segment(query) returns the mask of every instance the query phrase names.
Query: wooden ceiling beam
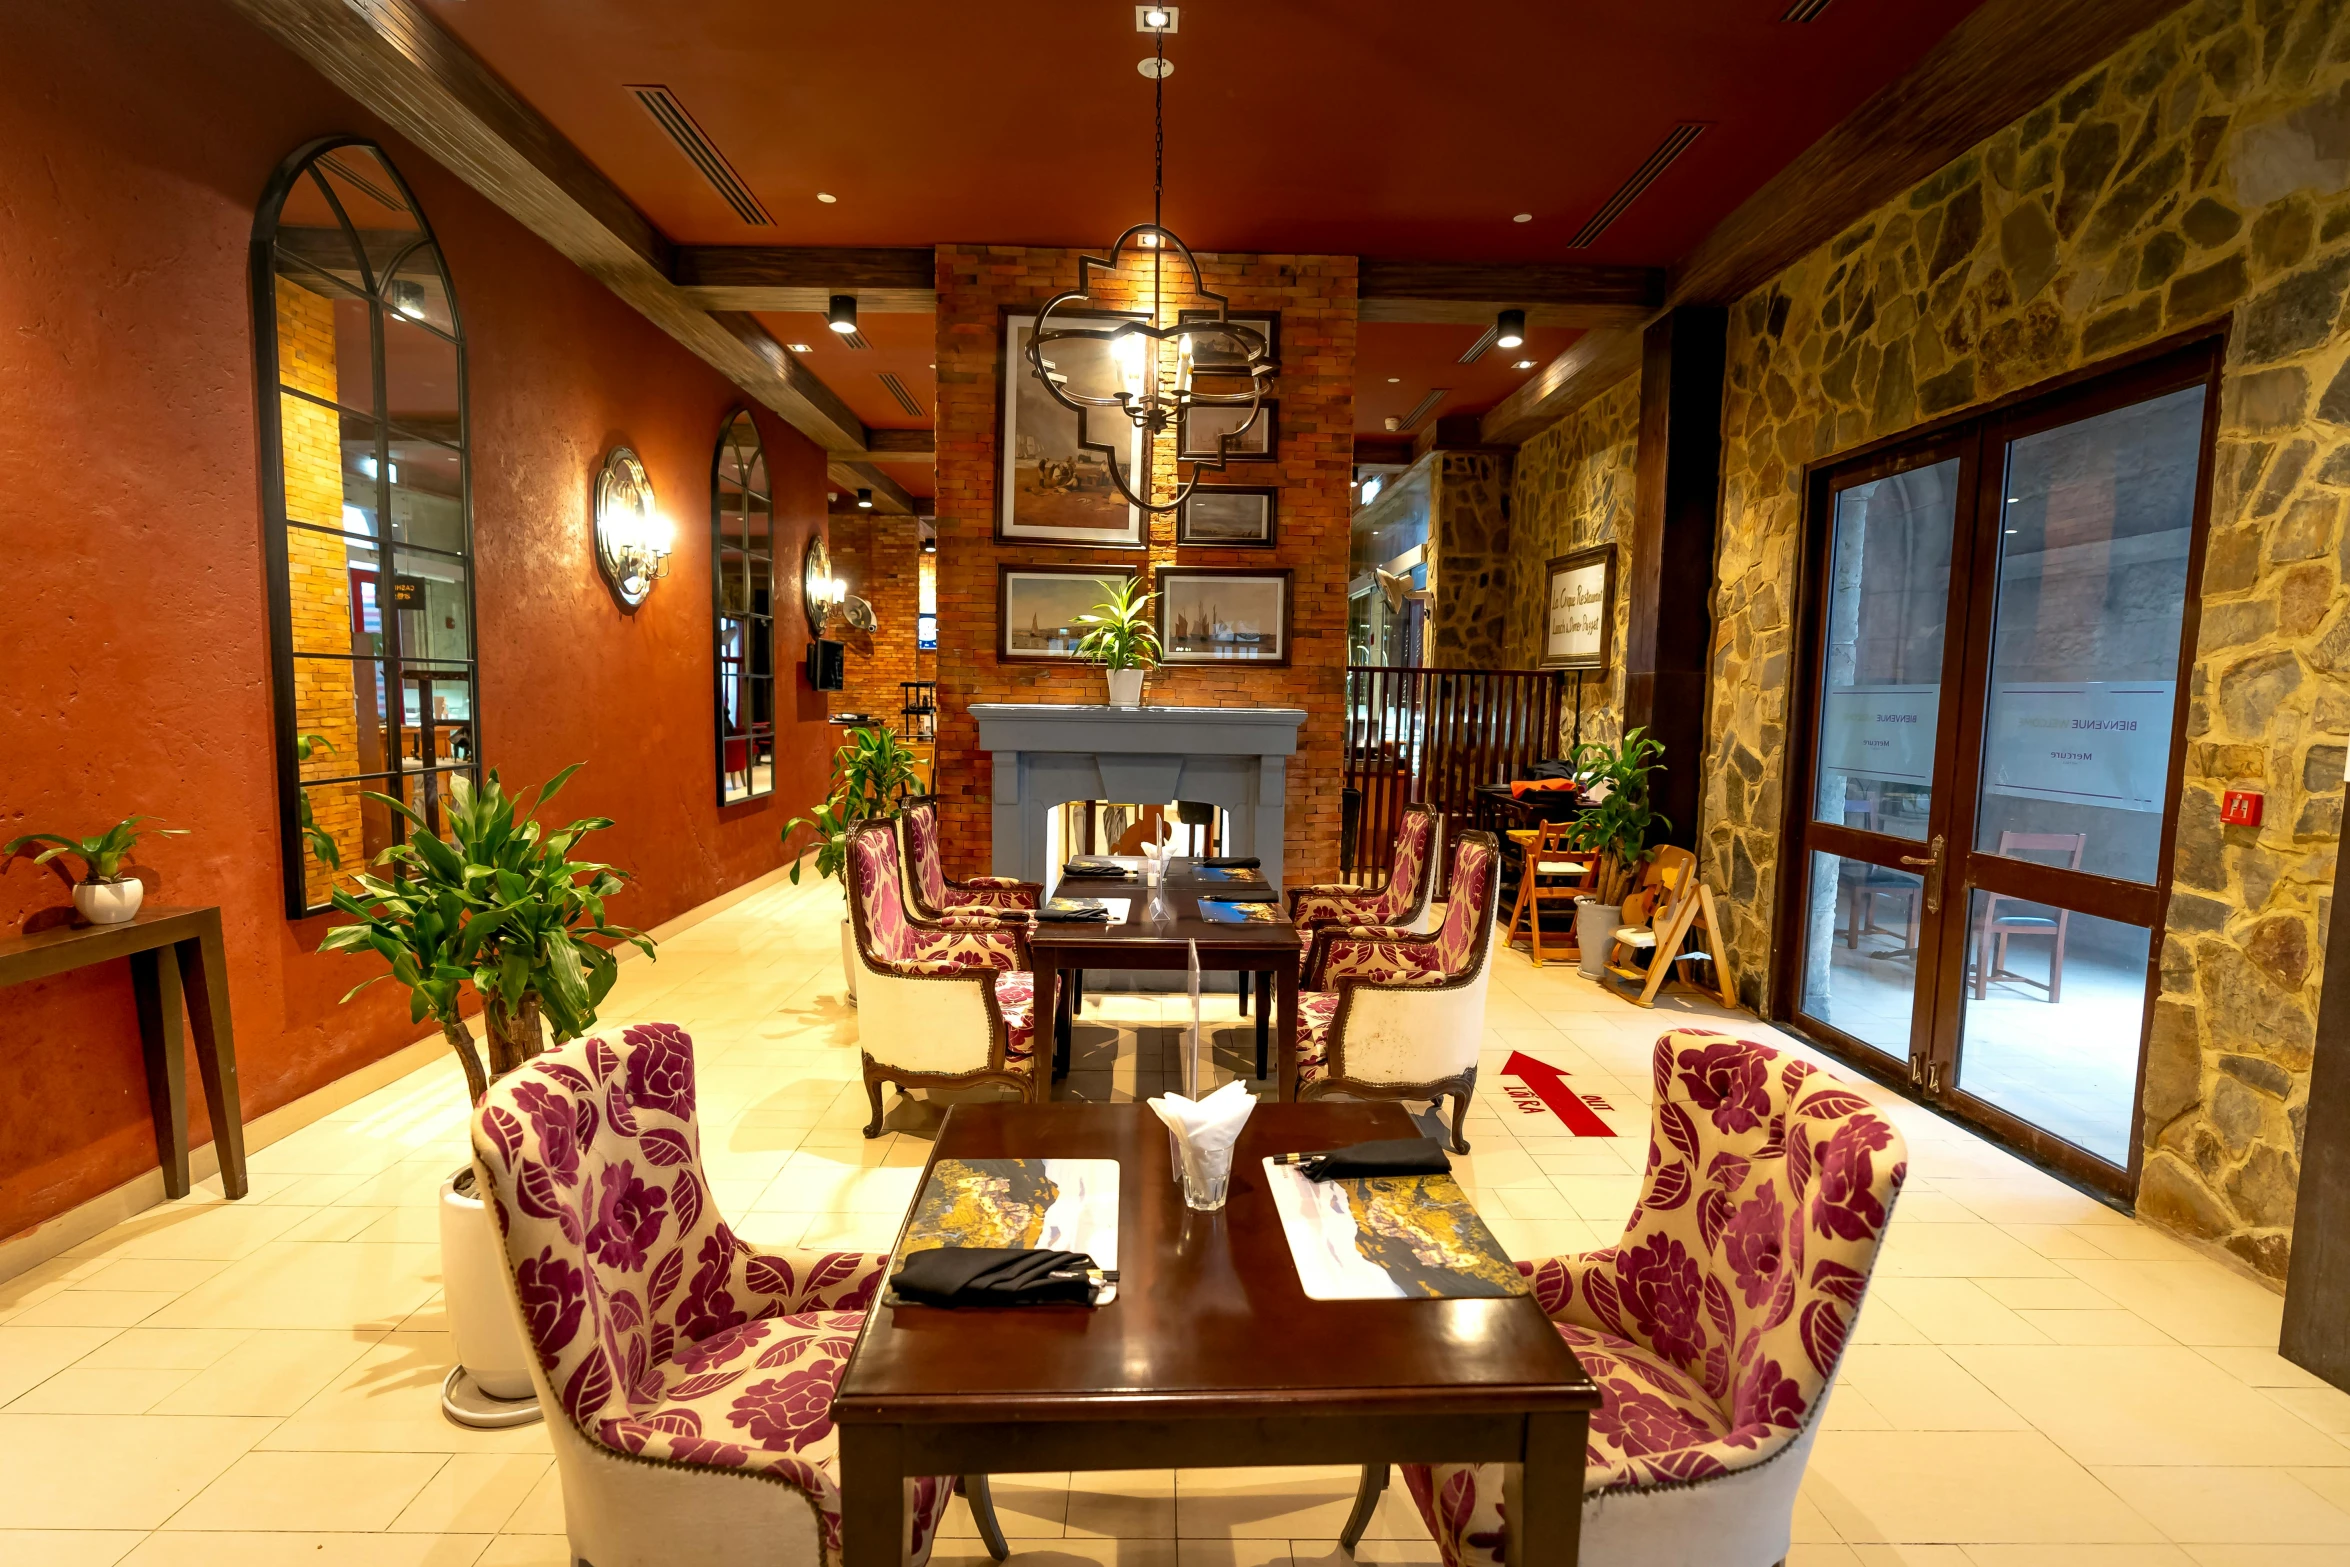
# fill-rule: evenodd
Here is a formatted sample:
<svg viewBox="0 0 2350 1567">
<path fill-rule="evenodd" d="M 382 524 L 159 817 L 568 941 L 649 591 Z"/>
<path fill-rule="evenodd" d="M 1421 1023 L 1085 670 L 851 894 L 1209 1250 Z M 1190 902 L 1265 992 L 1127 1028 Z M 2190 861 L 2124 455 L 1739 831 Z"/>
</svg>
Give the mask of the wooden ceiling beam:
<svg viewBox="0 0 2350 1567">
<path fill-rule="evenodd" d="M 1649 318 L 1665 301 L 1666 274 L 1661 268 L 1591 264 L 1518 264 L 1427 262 L 1364 258 L 1360 263 L 1358 294 L 1360 318 L 1367 321 L 1424 324 L 1490 325 L 1500 309 L 1525 309 L 1529 326 L 1584 328 L 1635 325 Z"/>
<path fill-rule="evenodd" d="M 828 466 L 828 477 L 837 490 L 847 492 L 845 498 L 853 504 L 854 492 L 861 487 L 873 489 L 876 512 L 912 515 L 928 515 L 931 503 L 914 496 L 884 470 L 869 462 L 842 461 L 836 458 Z"/>
<path fill-rule="evenodd" d="M 860 457 L 868 450 L 867 431 L 840 399 L 757 329 L 720 321 L 674 282 L 675 246 L 576 148 L 412 0 L 228 0 L 237 11 L 616 294 L 746 392 L 832 454 Z"/>
<path fill-rule="evenodd" d="M 676 249 L 672 278 L 689 297 L 712 310 L 791 312 L 823 312 L 834 293 L 855 294 L 862 312 L 932 314 L 937 306 L 935 253 L 928 248 L 868 247 L 693 246 Z"/>
<path fill-rule="evenodd" d="M 1619 327 L 1589 331 L 1482 417 L 1479 425 L 1483 445 L 1495 446 L 1518 445 L 1638 368 L 1641 354 L 1641 335 L 1637 328 Z"/>
</svg>

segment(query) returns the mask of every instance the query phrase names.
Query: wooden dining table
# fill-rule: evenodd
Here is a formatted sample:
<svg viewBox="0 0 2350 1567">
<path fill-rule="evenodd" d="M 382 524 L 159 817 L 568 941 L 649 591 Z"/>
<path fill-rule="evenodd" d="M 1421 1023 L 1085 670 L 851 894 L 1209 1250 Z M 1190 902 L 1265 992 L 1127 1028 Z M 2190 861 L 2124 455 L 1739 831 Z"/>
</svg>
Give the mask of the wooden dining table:
<svg viewBox="0 0 2350 1567">
<path fill-rule="evenodd" d="M 1328 1101 L 1260 1104 L 1237 1144 L 1227 1207 L 1207 1214 L 1186 1209 L 1173 1179 L 1168 1133 L 1145 1104 L 961 1104 L 948 1112 L 930 1159 L 1113 1158 L 1119 1166 L 1118 1296 L 1105 1305 L 970 1309 L 877 1304 L 868 1315 L 831 1407 L 840 1434 L 844 1567 L 900 1567 L 906 1523 L 905 1479 L 933 1475 L 1448 1461 L 1504 1464 L 1510 1566 L 1572 1567 L 1577 1554 L 1588 1421 L 1601 1396 L 1530 1294 L 1506 1298 L 1314 1300 L 1305 1295 L 1260 1161 L 1270 1155 L 1416 1134 L 1408 1114 L 1396 1104 Z"/>
</svg>

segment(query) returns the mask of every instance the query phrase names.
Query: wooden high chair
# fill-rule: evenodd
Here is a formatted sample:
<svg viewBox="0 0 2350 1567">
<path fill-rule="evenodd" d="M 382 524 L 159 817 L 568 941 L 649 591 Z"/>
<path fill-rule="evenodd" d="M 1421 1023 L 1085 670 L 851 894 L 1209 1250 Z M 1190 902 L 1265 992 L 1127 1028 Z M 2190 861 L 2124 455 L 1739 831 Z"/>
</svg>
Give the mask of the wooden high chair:
<svg viewBox="0 0 2350 1567">
<path fill-rule="evenodd" d="M 1558 822 L 1509 832 L 1508 837 L 1520 856 L 1520 884 L 1503 945 L 1515 945 L 1522 920 L 1526 923 L 1530 957 L 1539 968 L 1549 954 L 1573 959 L 1579 956 L 1574 931 L 1574 909 L 1579 896 L 1590 888 L 1594 857 L 1573 847 L 1573 822 Z M 1544 908 L 1561 906 L 1568 912 L 1568 941 L 1564 955 L 1545 953 L 1540 920 Z"/>
<path fill-rule="evenodd" d="M 1640 986 L 1638 995 L 1627 997 L 1640 1007 L 1651 1007 L 1666 982 L 1717 998 L 1725 1007 L 1735 1007 L 1734 991 L 1726 953 L 1712 950 L 1723 946 L 1723 930 L 1710 888 L 1697 878 L 1695 856 L 1689 849 L 1668 845 L 1654 851 L 1637 888 L 1624 900 L 1623 923 L 1615 932 L 1604 970 L 1612 979 Z M 1678 965 L 1690 962 L 1711 962 L 1718 989 L 1710 990 L 1678 976 Z M 1708 946 L 1692 949 L 1687 945 L 1692 932 L 1705 931 Z M 1650 955 L 1644 968 L 1633 963 L 1633 955 L 1645 951 Z"/>
</svg>

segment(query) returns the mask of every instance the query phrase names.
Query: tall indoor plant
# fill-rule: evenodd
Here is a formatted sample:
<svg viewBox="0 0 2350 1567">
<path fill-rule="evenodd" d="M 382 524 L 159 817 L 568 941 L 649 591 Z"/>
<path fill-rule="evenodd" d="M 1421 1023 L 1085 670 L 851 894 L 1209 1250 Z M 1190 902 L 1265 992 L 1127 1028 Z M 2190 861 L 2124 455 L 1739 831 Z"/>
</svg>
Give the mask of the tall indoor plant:
<svg viewBox="0 0 2350 1567">
<path fill-rule="evenodd" d="M 1140 577 L 1131 577 L 1113 587 L 1108 598 L 1096 605 L 1093 612 L 1079 616 L 1079 622 L 1093 628 L 1083 635 L 1074 650 L 1078 657 L 1099 662 L 1106 670 L 1110 706 L 1138 707 L 1146 671 L 1159 663 L 1163 651 L 1151 617 L 1150 604 L 1155 595 L 1143 591 Z"/>
<path fill-rule="evenodd" d="M 836 750 L 829 795 L 806 816 L 789 819 L 781 833 L 786 841 L 804 828 L 815 832 L 815 869 L 819 877 L 840 879 L 845 897 L 841 929 L 844 978 L 850 1003 L 855 1003 L 856 961 L 846 907 L 846 852 L 850 832 L 863 820 L 891 811 L 922 784 L 919 755 L 893 732 L 880 726 L 852 730 L 847 742 Z M 795 858 L 789 879 L 797 885 L 804 862 Z"/>
<path fill-rule="evenodd" d="M 1594 857 L 1591 895 L 1578 904 L 1575 921 L 1581 973 L 1587 977 L 1600 978 L 1607 948 L 1620 919 L 1623 899 L 1650 853 L 1649 836 L 1660 828 L 1670 830 L 1671 822 L 1652 808 L 1651 774 L 1662 769 L 1663 745 L 1635 727 L 1614 745 L 1594 741 L 1578 747 L 1573 759 L 1574 774 L 1588 799 L 1597 798 L 1575 821 L 1575 846 Z"/>
</svg>

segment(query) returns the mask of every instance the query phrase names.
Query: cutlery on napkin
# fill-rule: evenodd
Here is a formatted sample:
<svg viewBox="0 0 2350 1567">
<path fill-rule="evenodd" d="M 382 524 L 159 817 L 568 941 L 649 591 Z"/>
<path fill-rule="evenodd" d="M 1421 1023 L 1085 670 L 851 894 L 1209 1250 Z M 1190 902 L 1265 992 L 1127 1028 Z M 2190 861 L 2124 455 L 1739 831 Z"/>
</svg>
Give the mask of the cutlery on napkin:
<svg viewBox="0 0 2350 1567">
<path fill-rule="evenodd" d="M 1450 1160 L 1436 1139 L 1424 1137 L 1369 1141 L 1340 1149 L 1275 1155 L 1273 1161 L 1276 1165 L 1294 1165 L 1312 1181 L 1342 1178 L 1450 1173 Z"/>
</svg>

